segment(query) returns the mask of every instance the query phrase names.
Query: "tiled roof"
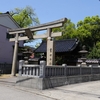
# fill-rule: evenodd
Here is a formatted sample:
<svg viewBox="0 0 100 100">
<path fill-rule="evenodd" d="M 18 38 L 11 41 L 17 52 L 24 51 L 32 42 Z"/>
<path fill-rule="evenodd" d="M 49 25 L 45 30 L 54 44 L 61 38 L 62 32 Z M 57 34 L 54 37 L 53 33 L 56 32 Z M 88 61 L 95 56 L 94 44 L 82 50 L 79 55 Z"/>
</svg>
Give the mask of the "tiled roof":
<svg viewBox="0 0 100 100">
<path fill-rule="evenodd" d="M 99 63 L 99 60 L 97 59 L 88 59 L 87 58 L 86 63 Z M 77 62 L 82 63 L 82 60 L 80 59 L 79 58 Z"/>
<path fill-rule="evenodd" d="M 61 40 L 55 41 L 55 52 L 64 52 L 73 51 L 76 47 L 78 44 L 79 43 L 77 39 L 68 39 L 64 40 Z M 46 41 L 44 42 L 42 42 L 40 46 L 34 51 L 37 52 L 45 53 L 47 49 L 46 46 L 47 48 L 46 44 L 47 45 Z"/>
</svg>

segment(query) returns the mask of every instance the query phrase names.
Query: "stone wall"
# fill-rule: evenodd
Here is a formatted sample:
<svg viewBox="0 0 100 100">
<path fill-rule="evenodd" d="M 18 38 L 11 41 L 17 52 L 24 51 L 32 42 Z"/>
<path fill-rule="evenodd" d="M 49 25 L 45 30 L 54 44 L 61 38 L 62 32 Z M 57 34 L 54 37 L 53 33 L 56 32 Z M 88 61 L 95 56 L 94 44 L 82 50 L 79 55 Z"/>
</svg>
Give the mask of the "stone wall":
<svg viewBox="0 0 100 100">
<path fill-rule="evenodd" d="M 56 77 L 46 78 L 39 78 L 27 77 L 23 76 L 25 77 L 21 76 L 19 76 L 17 81 L 16 85 L 30 88 L 39 89 L 43 90 L 44 89 L 52 88 L 65 85 L 74 84 L 84 82 L 93 81 L 100 80 L 100 74 L 96 74 L 92 75 L 85 75 L 71 76 Z"/>
</svg>

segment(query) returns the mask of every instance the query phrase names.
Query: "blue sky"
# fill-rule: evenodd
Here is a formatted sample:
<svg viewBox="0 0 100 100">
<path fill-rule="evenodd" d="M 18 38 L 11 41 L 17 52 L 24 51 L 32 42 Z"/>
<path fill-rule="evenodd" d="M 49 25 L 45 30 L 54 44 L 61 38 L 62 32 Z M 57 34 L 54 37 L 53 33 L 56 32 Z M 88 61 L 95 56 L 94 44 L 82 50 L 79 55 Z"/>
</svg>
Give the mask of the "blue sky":
<svg viewBox="0 0 100 100">
<path fill-rule="evenodd" d="M 76 23 L 81 20 L 82 20 L 87 16 L 91 16 L 100 15 L 100 1 L 98 0 L 2 0 L 0 3 L 0 12 L 4 12 L 3 13 L 7 11 L 13 10 L 15 8 L 23 8 L 27 6 L 31 6 L 34 10 L 35 8 L 35 13 L 36 13 L 39 19 L 41 24 L 44 23 L 60 19 L 65 17 L 69 19 L 72 19 L 70 20 L 74 23 Z M 31 43 L 28 45 L 32 45 L 31 46 L 35 44 L 36 42 L 35 40 L 35 43 Z"/>
</svg>

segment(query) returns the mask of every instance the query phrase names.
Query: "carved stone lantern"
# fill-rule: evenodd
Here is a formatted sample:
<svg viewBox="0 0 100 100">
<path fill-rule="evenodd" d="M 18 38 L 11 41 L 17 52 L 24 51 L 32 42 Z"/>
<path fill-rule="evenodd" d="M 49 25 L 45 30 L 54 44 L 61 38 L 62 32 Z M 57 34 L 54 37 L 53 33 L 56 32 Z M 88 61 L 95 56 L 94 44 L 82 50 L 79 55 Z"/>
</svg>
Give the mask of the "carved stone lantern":
<svg viewBox="0 0 100 100">
<path fill-rule="evenodd" d="M 82 61 L 81 65 L 82 67 L 86 67 L 87 66 L 86 61 L 87 57 L 86 59 L 86 55 L 89 53 L 87 52 L 89 51 L 85 50 L 85 45 L 83 45 L 82 50 L 78 52 L 81 54 L 81 58 L 80 58 Z"/>
</svg>

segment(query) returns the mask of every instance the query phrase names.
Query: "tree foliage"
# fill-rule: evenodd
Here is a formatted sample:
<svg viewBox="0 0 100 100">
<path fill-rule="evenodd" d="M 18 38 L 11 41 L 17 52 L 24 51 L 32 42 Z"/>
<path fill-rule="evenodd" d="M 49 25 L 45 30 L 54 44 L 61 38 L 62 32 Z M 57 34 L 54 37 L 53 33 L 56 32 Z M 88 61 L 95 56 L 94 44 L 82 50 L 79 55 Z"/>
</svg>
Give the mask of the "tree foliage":
<svg viewBox="0 0 100 100">
<path fill-rule="evenodd" d="M 64 34 L 61 36 L 56 38 L 56 40 L 68 39 L 73 38 L 76 31 L 75 24 L 70 21 L 72 20 L 67 20 L 67 22 L 62 26 L 64 27 L 59 28 L 55 28 L 54 27 L 53 32 L 62 32 Z"/>
<path fill-rule="evenodd" d="M 35 46 L 35 48 L 38 48 L 39 47 L 41 43 L 39 42 L 37 42 Z"/>
<path fill-rule="evenodd" d="M 89 50 L 95 46 L 98 41 L 99 43 L 100 39 L 100 17 L 98 16 L 95 16 L 91 17 L 86 17 L 83 21 L 79 21 L 77 24 L 77 30 L 76 34 L 75 34 L 77 38 L 81 41 L 82 45 L 86 45 L 87 46 Z"/>
<path fill-rule="evenodd" d="M 91 47 L 91 51 L 87 57 L 90 58 L 92 58 L 95 59 L 93 58 L 97 59 L 95 58 L 100 59 L 100 42 L 98 42 L 92 49 Z"/>
<path fill-rule="evenodd" d="M 19 25 L 21 27 L 26 27 L 34 25 L 39 24 L 39 20 L 37 16 L 36 15 L 35 11 L 29 6 L 24 7 L 26 8 L 15 8 L 14 10 L 10 11 L 10 15 L 12 16 Z"/>
<path fill-rule="evenodd" d="M 37 17 L 35 12 L 34 9 L 33 9 L 29 6 L 24 7 L 26 8 L 15 8 L 15 9 L 10 11 L 10 14 L 15 20 L 19 25 L 21 28 L 26 27 L 37 25 L 39 24 L 39 20 L 38 17 Z M 34 40 L 29 40 L 27 41 L 27 40 L 23 42 L 30 42 Z M 36 32 L 33 33 L 36 34 Z"/>
</svg>

